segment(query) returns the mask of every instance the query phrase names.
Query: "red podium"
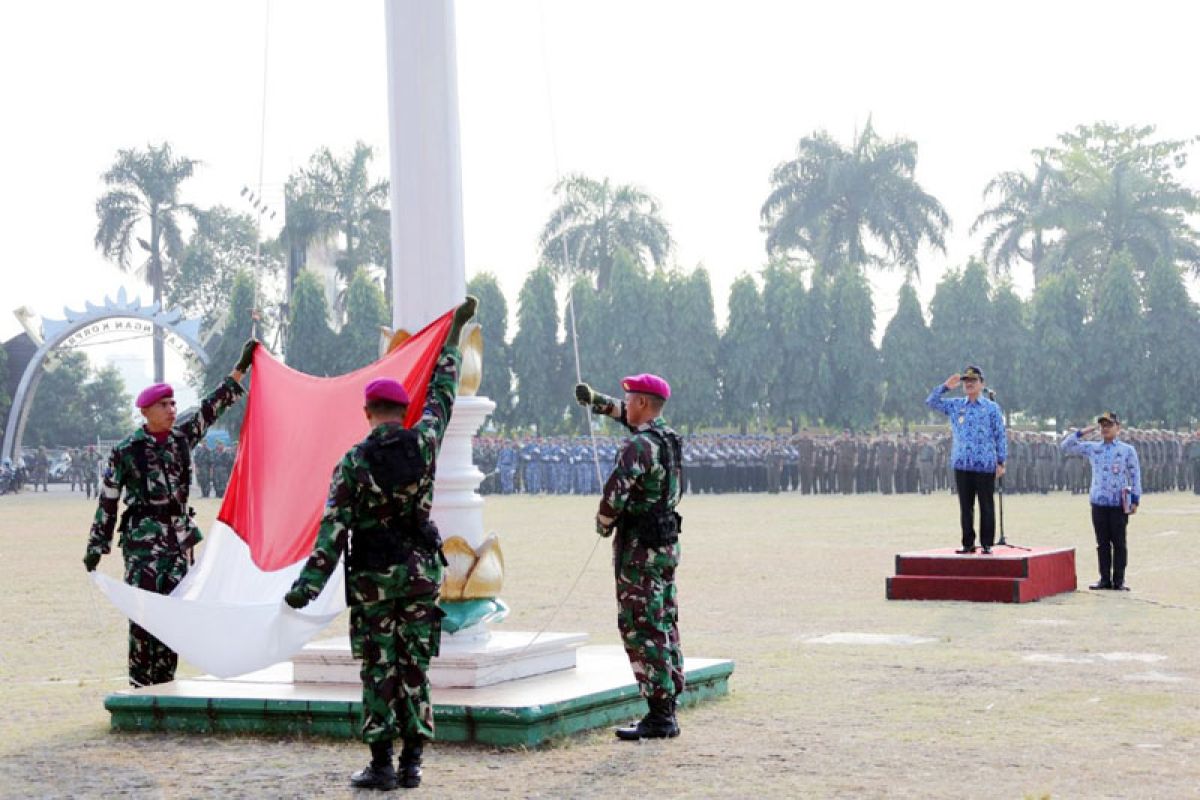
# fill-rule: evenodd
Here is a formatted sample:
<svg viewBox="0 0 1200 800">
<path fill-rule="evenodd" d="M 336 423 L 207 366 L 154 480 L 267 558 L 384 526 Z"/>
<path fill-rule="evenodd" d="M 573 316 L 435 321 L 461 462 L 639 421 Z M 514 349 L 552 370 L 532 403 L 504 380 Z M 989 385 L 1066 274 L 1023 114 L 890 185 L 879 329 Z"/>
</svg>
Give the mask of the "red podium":
<svg viewBox="0 0 1200 800">
<path fill-rule="evenodd" d="M 886 579 L 886 595 L 888 600 L 945 600 L 1022 603 L 1077 589 L 1074 548 L 1036 548 L 1026 549 L 998 546 L 989 554 L 958 554 L 951 548 L 905 553 L 896 555 L 896 575 Z"/>
</svg>

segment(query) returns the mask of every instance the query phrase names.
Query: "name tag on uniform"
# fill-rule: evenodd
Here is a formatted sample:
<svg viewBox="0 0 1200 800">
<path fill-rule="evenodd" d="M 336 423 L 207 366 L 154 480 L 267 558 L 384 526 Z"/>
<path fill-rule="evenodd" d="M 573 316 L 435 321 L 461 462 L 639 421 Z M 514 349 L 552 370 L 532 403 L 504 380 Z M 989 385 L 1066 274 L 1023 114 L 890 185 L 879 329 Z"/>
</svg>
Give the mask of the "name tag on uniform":
<svg viewBox="0 0 1200 800">
<path fill-rule="evenodd" d="M 960 425 L 965 423 L 965 414 L 960 414 L 958 418 L 958 422 Z"/>
</svg>

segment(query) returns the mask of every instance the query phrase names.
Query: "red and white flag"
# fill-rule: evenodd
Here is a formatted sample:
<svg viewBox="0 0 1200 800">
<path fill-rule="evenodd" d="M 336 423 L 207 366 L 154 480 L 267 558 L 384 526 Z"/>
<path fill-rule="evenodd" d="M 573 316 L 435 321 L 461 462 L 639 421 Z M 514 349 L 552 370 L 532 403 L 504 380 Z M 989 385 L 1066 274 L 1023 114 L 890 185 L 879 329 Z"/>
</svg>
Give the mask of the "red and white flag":
<svg viewBox="0 0 1200 800">
<path fill-rule="evenodd" d="M 440 317 L 388 355 L 359 371 L 333 378 L 318 378 L 294 371 L 260 348 L 255 350 L 247 410 L 235 462 L 222 507 L 192 570 L 170 595 L 160 595 L 126 585 L 97 571 L 90 574 L 97 585 L 122 612 L 180 654 L 183 659 L 220 678 L 233 677 L 289 659 L 345 608 L 342 572 L 338 569 L 320 596 L 300 612 L 281 602 L 312 550 L 334 467 L 347 450 L 369 433 L 362 409 L 364 385 L 378 377 L 400 379 L 412 399 L 406 424 L 414 424 L 421 416 L 427 385 L 452 322 L 453 310 Z"/>
</svg>

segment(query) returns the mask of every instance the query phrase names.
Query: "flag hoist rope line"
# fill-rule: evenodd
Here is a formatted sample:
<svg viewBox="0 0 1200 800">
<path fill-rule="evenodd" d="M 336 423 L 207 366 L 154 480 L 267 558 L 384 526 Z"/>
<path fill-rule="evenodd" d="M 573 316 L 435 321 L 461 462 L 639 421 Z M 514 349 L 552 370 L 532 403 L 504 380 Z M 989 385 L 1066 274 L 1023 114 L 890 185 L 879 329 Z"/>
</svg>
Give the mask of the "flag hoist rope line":
<svg viewBox="0 0 1200 800">
<path fill-rule="evenodd" d="M 556 188 L 562 179 L 559 161 L 557 132 L 555 123 L 553 97 L 548 64 L 544 3 L 539 1 L 539 40 L 545 87 Z M 568 312 L 576 379 L 577 383 L 583 383 L 574 302 L 574 283 L 575 273 L 572 268 L 566 237 L 560 235 L 563 252 L 563 260 L 568 280 L 566 307 Z M 545 622 L 528 642 L 518 652 L 516 658 L 524 654 L 549 628 L 572 595 L 588 569 L 602 539 L 598 534 L 581 567 L 570 586 L 551 612 Z M 594 471 L 599 484 L 603 487 L 604 481 L 599 459 L 596 435 L 590 408 L 582 406 L 581 410 L 588 429 Z M 481 677 L 486 678 L 503 667 L 498 666 L 483 673 Z"/>
</svg>

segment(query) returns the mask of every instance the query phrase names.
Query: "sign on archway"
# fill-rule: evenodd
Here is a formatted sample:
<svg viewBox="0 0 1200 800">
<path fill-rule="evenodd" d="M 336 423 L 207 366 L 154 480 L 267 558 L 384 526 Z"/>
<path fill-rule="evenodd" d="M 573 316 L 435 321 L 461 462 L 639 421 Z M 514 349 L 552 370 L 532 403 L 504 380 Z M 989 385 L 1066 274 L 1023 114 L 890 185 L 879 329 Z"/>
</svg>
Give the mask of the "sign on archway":
<svg viewBox="0 0 1200 800">
<path fill-rule="evenodd" d="M 103 306 L 85 302 L 85 310 L 81 312 L 64 307 L 64 318 L 59 320 L 44 319 L 42 323 L 43 341 L 26 366 L 13 399 L 6 425 L 2 457 L 12 457 L 19 449 L 30 407 L 42 374 L 44 362 L 51 352 L 61 346 L 76 346 L 97 336 L 125 333 L 134 335 L 153 334 L 155 327 L 164 330 L 167 344 L 181 353 L 191 352 L 205 367 L 209 362 L 209 356 L 200 339 L 200 320 L 185 320 L 178 309 L 163 310 L 156 302 L 143 307 L 139 298 L 128 300 L 125 289 L 120 288 L 115 302 L 106 295 Z"/>
</svg>

